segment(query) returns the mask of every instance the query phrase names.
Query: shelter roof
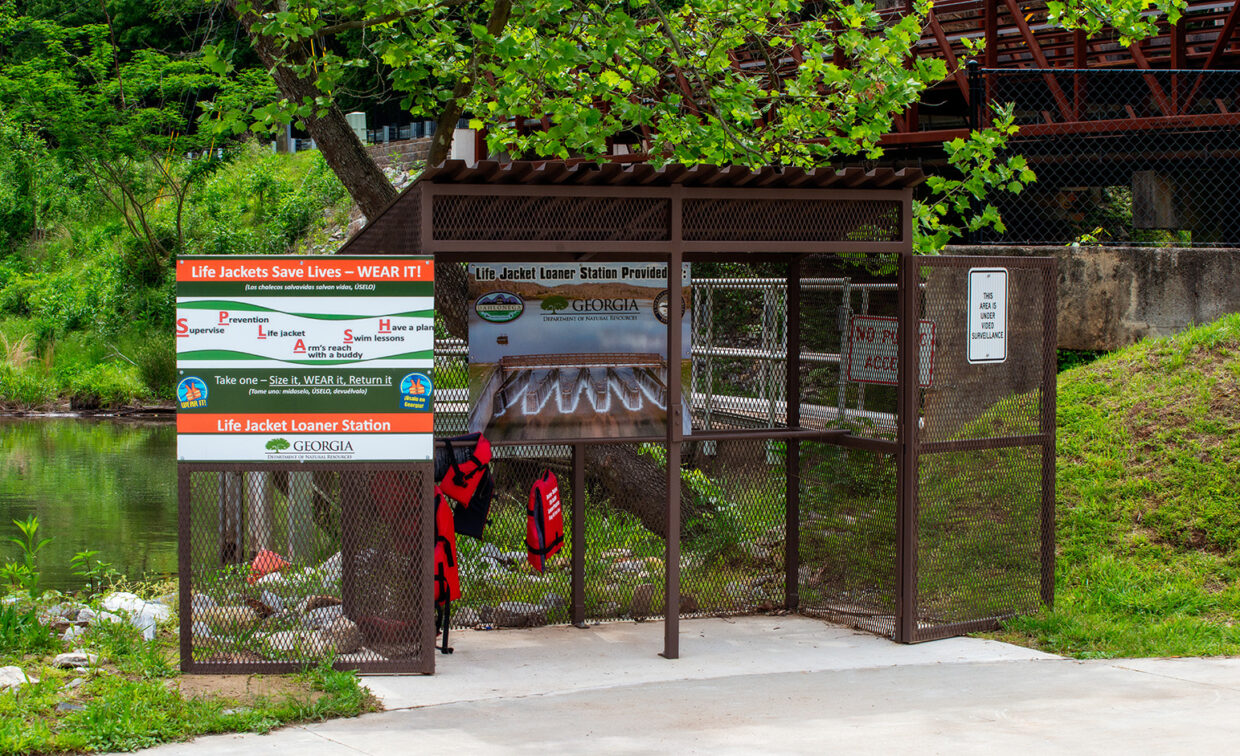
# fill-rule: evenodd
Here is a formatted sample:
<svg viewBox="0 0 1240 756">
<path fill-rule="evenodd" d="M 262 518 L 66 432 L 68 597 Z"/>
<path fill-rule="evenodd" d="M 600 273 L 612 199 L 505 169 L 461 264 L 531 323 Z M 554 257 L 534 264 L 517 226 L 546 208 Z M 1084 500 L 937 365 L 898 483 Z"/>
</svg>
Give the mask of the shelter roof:
<svg viewBox="0 0 1240 756">
<path fill-rule="evenodd" d="M 468 184 L 505 184 L 591 186 L 680 186 L 705 188 L 896 189 L 912 187 L 923 183 L 924 175 L 920 169 L 906 168 L 901 170 L 821 167 L 809 170 L 793 167 L 768 167 L 753 169 L 738 166 L 694 165 L 670 164 L 660 167 L 645 163 L 569 163 L 562 161 L 521 161 L 506 163 L 483 161 L 473 164 L 458 160 L 451 160 L 425 170 L 417 182 Z"/>
</svg>

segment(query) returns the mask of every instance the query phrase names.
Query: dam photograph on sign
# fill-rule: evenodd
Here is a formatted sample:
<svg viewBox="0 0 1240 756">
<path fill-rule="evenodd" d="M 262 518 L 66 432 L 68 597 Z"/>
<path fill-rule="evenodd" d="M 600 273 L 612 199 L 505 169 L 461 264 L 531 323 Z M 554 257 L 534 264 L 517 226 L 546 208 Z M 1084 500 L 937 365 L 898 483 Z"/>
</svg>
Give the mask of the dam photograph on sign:
<svg viewBox="0 0 1240 756">
<path fill-rule="evenodd" d="M 493 441 L 658 435 L 666 432 L 668 371 L 665 362 L 669 298 L 666 286 L 666 264 L 540 264 L 524 264 L 477 264 L 469 266 L 470 305 L 469 322 L 470 431 L 482 431 Z M 682 270 L 682 354 L 678 373 L 687 393 L 690 372 L 689 272 L 687 264 Z"/>
</svg>

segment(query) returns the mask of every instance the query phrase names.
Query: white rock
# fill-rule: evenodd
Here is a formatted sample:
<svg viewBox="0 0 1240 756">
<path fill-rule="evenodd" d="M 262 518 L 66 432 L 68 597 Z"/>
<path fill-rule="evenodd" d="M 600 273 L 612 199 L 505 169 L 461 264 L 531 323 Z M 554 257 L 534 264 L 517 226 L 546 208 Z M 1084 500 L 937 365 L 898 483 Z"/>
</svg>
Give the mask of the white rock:
<svg viewBox="0 0 1240 756">
<path fill-rule="evenodd" d="M 107 595 L 103 600 L 103 607 L 112 612 L 121 612 L 129 616 L 129 623 L 141 632 L 145 640 L 152 640 L 155 635 L 157 624 L 168 619 L 171 615 L 171 607 L 158 603 L 148 602 L 131 593 L 119 592 Z"/>
<path fill-rule="evenodd" d="M 84 684 L 85 678 L 78 677 L 71 680 L 61 687 L 61 690 L 71 690 L 76 688 Z"/>
<path fill-rule="evenodd" d="M 88 623 L 92 622 L 97 616 L 95 611 L 89 608 L 82 608 L 76 616 L 76 621 Z"/>
<path fill-rule="evenodd" d="M 67 628 L 61 638 L 67 642 L 74 642 L 86 633 L 86 627 L 74 626 Z"/>
<path fill-rule="evenodd" d="M 98 613 L 95 619 L 92 623 L 93 624 L 100 621 L 114 623 L 122 623 L 125 621 L 119 616 L 107 611 L 103 611 Z"/>
<path fill-rule="evenodd" d="M 270 591 L 261 591 L 259 600 L 274 612 L 279 613 L 283 611 L 284 607 L 282 599 L 278 596 Z"/>
<path fill-rule="evenodd" d="M 197 593 L 192 595 L 191 605 L 194 612 L 198 612 L 219 605 L 211 596 L 206 594 Z"/>
<path fill-rule="evenodd" d="M 317 570 L 324 589 L 330 591 L 331 586 L 341 580 L 342 572 L 342 558 L 340 552 L 337 552 L 322 563 Z"/>
<path fill-rule="evenodd" d="M 271 572 L 258 579 L 254 584 L 261 588 L 278 588 L 282 586 L 286 583 L 286 577 L 280 572 Z"/>
<path fill-rule="evenodd" d="M 38 679 L 27 675 L 20 667 L 14 666 L 5 666 L 0 668 L 0 690 L 11 689 L 17 688 L 28 683 L 37 683 Z"/>
<path fill-rule="evenodd" d="M 265 639 L 267 644 L 272 650 L 282 652 L 291 652 L 297 650 L 305 644 L 305 637 L 302 633 L 291 631 L 283 631 L 270 634 Z"/>
<path fill-rule="evenodd" d="M 77 650 L 57 655 L 53 660 L 53 666 L 63 669 L 79 668 L 97 666 L 99 659 L 97 655 L 88 653 L 81 650 Z"/>
<path fill-rule="evenodd" d="M 102 601 L 102 606 L 107 610 L 113 612 L 123 611 L 132 613 L 136 611 L 146 602 L 135 594 L 124 592 L 117 592 L 105 596 Z"/>
</svg>

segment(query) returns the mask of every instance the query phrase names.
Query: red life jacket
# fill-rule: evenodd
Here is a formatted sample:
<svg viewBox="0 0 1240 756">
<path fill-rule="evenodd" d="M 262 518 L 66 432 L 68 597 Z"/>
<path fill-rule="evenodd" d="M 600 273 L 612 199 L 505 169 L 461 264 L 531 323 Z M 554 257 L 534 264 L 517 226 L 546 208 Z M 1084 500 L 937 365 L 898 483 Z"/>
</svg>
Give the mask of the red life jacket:
<svg viewBox="0 0 1240 756">
<path fill-rule="evenodd" d="M 442 493 L 439 487 L 435 487 L 435 553 L 434 566 L 435 600 L 437 604 L 459 599 L 461 594 L 458 573 L 457 552 L 452 509 L 448 500 Z"/>
<path fill-rule="evenodd" d="M 445 495 L 468 507 L 483 478 L 492 456 L 490 443 L 479 432 L 454 439 L 445 439 L 445 448 L 448 467 L 439 483 L 439 487 Z M 454 440 L 456 449 L 472 443 L 473 448 L 465 460 L 457 462 L 454 452 Z"/>
<path fill-rule="evenodd" d="M 532 566 L 541 573 L 544 569 L 546 560 L 556 553 L 563 545 L 563 516 L 557 478 L 551 471 L 547 470 L 534 484 L 530 493 L 527 527 L 527 559 Z"/>
</svg>

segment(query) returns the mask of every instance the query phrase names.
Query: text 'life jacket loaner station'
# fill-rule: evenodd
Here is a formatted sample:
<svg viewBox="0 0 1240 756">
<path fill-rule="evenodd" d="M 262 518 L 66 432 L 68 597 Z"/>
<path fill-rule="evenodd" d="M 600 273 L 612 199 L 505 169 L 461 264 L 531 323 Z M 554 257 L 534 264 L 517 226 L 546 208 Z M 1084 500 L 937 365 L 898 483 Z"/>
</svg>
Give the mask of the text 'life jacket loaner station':
<svg viewBox="0 0 1240 756">
<path fill-rule="evenodd" d="M 264 459 L 230 456 L 209 413 L 243 398 L 214 373 L 188 374 L 179 428 L 187 451 L 180 467 L 182 667 L 197 672 L 277 671 L 323 660 L 369 672 L 434 672 L 436 649 L 448 652 L 448 629 L 662 618 L 664 657 L 679 658 L 681 618 L 781 610 L 817 616 L 911 643 L 982 630 L 1053 601 L 1056 267 L 1050 258 L 913 256 L 913 194 L 921 172 L 588 163 L 451 161 L 428 170 L 341 248 L 339 259 L 433 266 L 433 354 L 415 336 L 430 340 L 430 307 L 383 278 L 348 285 L 352 320 L 325 320 L 351 339 L 320 347 L 310 336 L 288 367 L 265 378 L 294 385 L 252 384 L 245 396 L 269 402 L 264 422 L 289 422 L 278 432 L 254 429 Z M 294 290 L 286 285 L 281 298 L 244 311 L 270 333 L 293 332 Z M 220 349 L 190 316 L 182 360 L 218 358 Z M 189 278 L 177 302 L 190 313 L 216 289 Z M 311 419 L 298 408 L 308 396 L 341 403 Z M 328 376 L 309 382 L 302 368 L 318 364 Z M 434 453 L 420 444 L 433 431 Z"/>
</svg>

